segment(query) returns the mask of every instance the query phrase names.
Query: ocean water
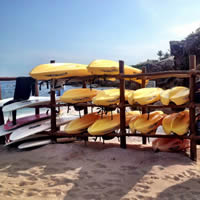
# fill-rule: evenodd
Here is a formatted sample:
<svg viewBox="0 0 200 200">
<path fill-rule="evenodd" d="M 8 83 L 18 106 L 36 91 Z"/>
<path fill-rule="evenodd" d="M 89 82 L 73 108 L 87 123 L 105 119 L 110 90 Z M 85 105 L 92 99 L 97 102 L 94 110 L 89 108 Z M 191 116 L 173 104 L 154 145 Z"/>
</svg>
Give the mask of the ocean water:
<svg viewBox="0 0 200 200">
<path fill-rule="evenodd" d="M 16 81 L 0 81 L 1 93 L 2 99 L 8 98 L 12 98 L 14 96 L 15 86 Z M 22 109 L 17 110 L 17 116 L 22 115 L 28 115 L 36 113 L 34 108 L 24 108 Z M 46 84 L 45 84 L 41 86 L 41 90 L 39 90 L 39 96 L 50 96 L 50 88 L 47 88 Z M 65 85 L 64 87 L 64 91 L 75 88 L 79 88 L 82 86 L 77 86 Z M 9 118 L 10 120 L 12 116 L 12 113 L 4 113 L 4 116 L 5 120 Z M 43 112 L 45 112 L 49 109 L 45 108 L 41 108 L 40 110 L 41 114 Z M 101 90 L 104 89 L 108 89 L 108 87 L 100 87 L 96 88 Z"/>
<path fill-rule="evenodd" d="M 2 99 L 8 98 L 12 98 L 14 95 L 15 85 L 15 81 L 0 81 L 1 93 Z M 17 116 L 24 115 L 28 115 L 36 113 L 34 108 L 22 108 L 24 109 L 17 110 Z M 39 96 L 49 96 L 50 94 L 50 90 L 51 89 L 47 88 L 46 84 L 41 86 L 41 90 L 39 90 Z M 79 88 L 82 86 L 76 86 L 66 85 L 68 86 L 64 86 L 64 91 L 74 88 Z M 12 117 L 11 113 L 4 113 L 4 118 L 7 119 Z M 49 109 L 45 108 L 41 108 L 40 110 L 41 114 L 43 112 L 45 112 Z M 104 89 L 108 89 L 111 87 L 99 87 L 95 89 L 97 89 L 101 90 Z M 148 87 L 152 87 L 154 86 L 154 82 L 150 82 L 152 83 L 148 84 Z M 86 86 L 89 87 L 89 86 L 90 85 Z"/>
<path fill-rule="evenodd" d="M 10 98 L 14 97 L 15 85 L 16 82 L 14 81 L 0 81 L 1 91 L 1 93 L 2 99 L 9 98 Z M 35 110 L 34 108 L 22 108 L 24 109 L 17 110 L 17 115 L 25 115 L 34 114 Z M 46 85 L 43 85 L 39 91 L 39 96 L 49 96 L 50 89 L 48 89 Z M 11 113 L 4 113 L 4 119 L 11 118 Z M 70 86 L 65 86 L 64 90 L 66 90 L 71 89 L 76 87 Z M 39 110 L 42 112 L 45 112 L 49 109 L 43 108 Z"/>
<path fill-rule="evenodd" d="M 0 81 L 0 83 L 2 99 L 8 98 L 12 98 L 14 95 L 15 85 L 15 81 Z M 39 96 L 49 96 L 50 94 L 50 89 L 47 88 L 46 84 L 44 84 L 41 86 L 41 90 L 39 90 Z M 75 88 L 81 88 L 81 86 L 75 86 L 69 85 L 65 85 L 64 87 L 64 91 Z M 97 87 L 99 88 L 95 88 L 101 90 L 105 89 L 109 89 L 111 87 Z M 86 87 L 90 87 L 89 85 Z"/>
</svg>

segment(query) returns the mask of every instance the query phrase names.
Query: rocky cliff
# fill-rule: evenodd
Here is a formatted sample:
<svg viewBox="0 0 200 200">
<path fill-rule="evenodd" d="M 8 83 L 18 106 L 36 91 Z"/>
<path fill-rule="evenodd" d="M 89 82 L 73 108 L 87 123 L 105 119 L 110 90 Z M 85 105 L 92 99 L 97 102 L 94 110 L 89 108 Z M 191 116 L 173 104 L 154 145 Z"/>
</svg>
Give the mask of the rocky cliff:
<svg viewBox="0 0 200 200">
<path fill-rule="evenodd" d="M 171 55 L 173 55 L 175 59 L 174 60 L 175 68 L 178 69 L 189 69 L 189 67 L 188 56 L 194 54 L 192 55 L 196 55 L 197 59 L 197 65 L 199 65 L 200 63 L 200 28 L 196 30 L 195 33 L 190 34 L 186 39 L 179 41 L 170 41 L 170 45 Z"/>
<path fill-rule="evenodd" d="M 138 64 L 141 66 L 145 66 L 147 72 L 157 72 L 161 71 L 178 70 L 188 70 L 189 68 L 189 55 L 196 55 L 197 59 L 197 67 L 199 70 L 200 66 L 200 28 L 195 31 L 196 32 L 191 34 L 183 40 L 179 41 L 171 41 L 169 42 L 171 55 L 169 58 L 162 60 L 153 61 L 149 61 L 142 63 Z M 159 87 L 166 89 L 166 88 L 170 88 L 177 85 L 183 85 L 188 86 L 188 79 L 169 78 L 167 79 L 160 79 L 156 80 L 156 86 Z"/>
</svg>

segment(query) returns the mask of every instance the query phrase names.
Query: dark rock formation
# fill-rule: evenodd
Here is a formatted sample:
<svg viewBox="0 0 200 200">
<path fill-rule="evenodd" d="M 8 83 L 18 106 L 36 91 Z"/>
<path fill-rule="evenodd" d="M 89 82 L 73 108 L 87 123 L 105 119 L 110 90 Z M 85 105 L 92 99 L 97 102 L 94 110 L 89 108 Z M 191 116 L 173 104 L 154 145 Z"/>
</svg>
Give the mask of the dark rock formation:
<svg viewBox="0 0 200 200">
<path fill-rule="evenodd" d="M 149 72 L 169 71 L 170 70 L 188 70 L 189 68 L 189 55 L 196 55 L 197 59 L 197 69 L 200 69 L 200 28 L 198 29 L 197 29 L 195 33 L 190 34 L 186 39 L 179 41 L 170 41 L 170 47 L 171 55 L 169 58 L 162 60 L 152 60 L 154 61 L 149 60 L 146 62 L 138 64 L 137 66 L 141 67 L 142 66 L 146 67 L 146 71 Z M 166 89 L 174 86 L 181 85 L 186 86 L 190 85 L 188 79 L 168 78 L 169 79 L 164 78 L 166 79 L 160 79 L 156 80 L 156 86 L 159 87 Z"/>
<path fill-rule="evenodd" d="M 174 58 L 175 57 L 171 56 L 167 58 L 162 60 L 148 60 L 147 62 L 141 63 L 138 65 L 143 66 L 146 68 L 146 72 L 152 73 L 150 72 L 156 72 L 167 71 L 176 70 L 176 68 L 174 62 Z M 176 85 L 184 85 L 183 80 L 174 78 L 166 78 L 162 79 L 157 79 L 156 82 L 156 86 L 159 87 L 163 88 L 165 89 L 170 88 Z"/>
<path fill-rule="evenodd" d="M 200 63 L 200 28 L 198 29 L 197 29 L 195 33 L 190 34 L 186 39 L 179 41 L 170 41 L 170 45 L 171 55 L 173 55 L 175 58 L 175 67 L 178 69 L 188 70 L 189 68 L 189 58 L 188 60 L 189 55 L 196 55 L 197 59 L 197 67 Z"/>
</svg>

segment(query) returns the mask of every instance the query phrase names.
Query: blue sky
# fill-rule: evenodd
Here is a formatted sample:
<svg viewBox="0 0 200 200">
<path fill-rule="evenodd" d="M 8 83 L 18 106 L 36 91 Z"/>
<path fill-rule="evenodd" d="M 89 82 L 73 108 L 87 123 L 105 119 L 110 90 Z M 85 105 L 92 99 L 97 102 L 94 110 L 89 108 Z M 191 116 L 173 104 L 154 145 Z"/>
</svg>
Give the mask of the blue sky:
<svg viewBox="0 0 200 200">
<path fill-rule="evenodd" d="M 55 0 L 0 0 L 0 76 L 14 76 L 27 75 L 33 67 L 39 64 L 48 63 L 50 59 L 54 59 L 58 62 L 71 62 L 89 64 L 92 60 L 97 59 L 124 60 L 126 64 L 135 64 L 150 59 L 156 59 L 158 50 L 168 51 L 169 47 L 169 40 L 179 40 L 183 39 L 190 33 L 200 26 L 200 0 L 195 0 L 191 1 L 185 0 L 169 0 L 165 1 L 155 0 Z"/>
</svg>

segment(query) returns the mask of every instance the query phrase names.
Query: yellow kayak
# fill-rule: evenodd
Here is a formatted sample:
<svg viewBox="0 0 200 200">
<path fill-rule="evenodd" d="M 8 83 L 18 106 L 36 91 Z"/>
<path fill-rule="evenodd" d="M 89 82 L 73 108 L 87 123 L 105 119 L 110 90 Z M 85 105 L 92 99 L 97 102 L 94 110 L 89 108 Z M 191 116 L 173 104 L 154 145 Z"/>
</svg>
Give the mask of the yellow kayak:
<svg viewBox="0 0 200 200">
<path fill-rule="evenodd" d="M 100 76 L 99 80 L 104 81 L 108 81 L 115 82 L 116 80 L 116 78 L 107 77 L 105 78 L 101 78 Z"/>
<path fill-rule="evenodd" d="M 39 65 L 32 69 L 33 70 L 29 73 L 31 77 L 32 77 L 38 80 L 46 80 L 63 78 L 77 76 L 88 76 L 92 74 L 87 70 L 87 65 L 72 63 L 51 63 L 49 64 L 43 64 Z"/>
<path fill-rule="evenodd" d="M 60 98 L 61 103 L 62 102 L 69 103 L 78 103 L 91 101 L 93 97 L 97 95 L 98 91 L 98 90 L 87 88 L 79 88 L 77 89 L 71 89 L 65 92 L 64 93 Z"/>
<path fill-rule="evenodd" d="M 170 94 L 170 101 L 174 102 L 177 105 L 181 105 L 187 103 L 189 100 L 189 89 L 187 87 L 177 86 L 179 87 L 175 87 L 171 89 Z"/>
<path fill-rule="evenodd" d="M 103 119 L 99 119 L 91 125 L 88 129 L 88 133 L 91 135 L 97 136 L 98 135 L 105 135 L 114 131 L 120 128 L 120 114 L 114 114 L 111 118 L 110 114 L 109 116 L 105 116 Z M 131 111 L 126 113 L 126 124 L 127 126 L 132 117 L 138 113 L 138 111 Z"/>
<path fill-rule="evenodd" d="M 132 92 L 129 92 L 128 96 L 128 100 L 127 98 L 129 104 L 132 105 L 135 103 L 134 98 L 134 91 L 130 91 Z"/>
<path fill-rule="evenodd" d="M 64 127 L 64 131 L 68 134 L 77 134 L 87 131 L 87 128 L 92 124 L 98 119 L 101 117 L 96 113 L 92 113 L 90 114 L 85 115 L 81 118 L 80 118 L 73 120 Z"/>
<path fill-rule="evenodd" d="M 169 135 L 172 131 L 172 123 L 175 118 L 176 118 L 177 114 L 178 113 L 174 113 L 170 114 L 164 117 L 162 121 L 163 130 L 164 130 L 167 135 Z"/>
<path fill-rule="evenodd" d="M 162 124 L 164 130 L 166 134 L 175 133 L 178 135 L 183 135 L 187 133 L 189 128 L 189 120 L 190 122 L 189 115 L 189 110 L 187 110 L 177 113 L 175 113 L 168 115 L 163 119 Z"/>
<path fill-rule="evenodd" d="M 93 96 L 92 102 L 97 105 L 106 106 L 119 103 L 120 99 L 120 90 L 118 89 L 106 89 L 108 90 L 103 90 L 99 92 L 98 93 L 94 98 Z M 130 90 L 125 90 L 125 100 L 128 100 L 128 95 L 130 92 Z"/>
<path fill-rule="evenodd" d="M 157 128 L 161 123 L 164 116 L 164 113 L 161 111 L 155 111 L 148 114 L 147 113 L 143 114 L 140 116 L 135 120 L 131 123 L 131 126 L 129 126 L 132 132 L 136 132 L 134 131 L 136 130 L 144 134 L 146 134 L 153 131 L 155 132 Z"/>
<path fill-rule="evenodd" d="M 163 105 L 169 105 L 170 99 L 170 93 L 171 89 L 169 89 L 162 91 L 160 94 L 160 100 Z"/>
<path fill-rule="evenodd" d="M 168 105 L 170 102 L 171 101 L 175 103 L 177 105 L 181 105 L 187 103 L 189 100 L 189 89 L 186 87 L 178 86 L 176 87 L 171 88 L 173 89 L 168 89 L 162 92 L 161 91 L 160 98 L 160 99 L 163 105 Z"/>
<path fill-rule="evenodd" d="M 88 128 L 88 133 L 91 135 L 104 135 L 114 131 L 115 130 L 119 128 L 120 124 L 120 115 L 118 114 L 114 114 L 111 120 L 111 116 L 104 117 L 103 119 L 99 119 Z"/>
<path fill-rule="evenodd" d="M 178 152 L 176 151 L 181 151 L 185 150 L 190 147 L 190 144 L 188 139 L 169 138 L 157 138 L 159 139 L 155 139 L 152 143 L 152 147 L 154 151 L 163 151 L 167 152 L 169 151 L 173 151 Z"/>
<path fill-rule="evenodd" d="M 93 60 L 88 66 L 88 71 L 95 75 L 114 75 L 119 74 L 119 62 L 117 62 L 110 60 Z M 131 74 L 135 74 L 143 72 L 139 69 L 126 65 L 124 65 L 124 72 L 126 75 Z M 139 79 L 133 78 L 129 79 L 126 80 L 131 80 L 136 82 L 140 84 L 143 82 Z"/>
<path fill-rule="evenodd" d="M 137 119 L 141 116 L 141 112 L 139 111 L 137 111 L 133 117 L 131 119 L 129 123 L 129 127 L 132 133 L 134 133 L 136 131 L 134 127 L 134 124 Z"/>
<path fill-rule="evenodd" d="M 178 135 L 183 135 L 187 133 L 189 128 L 189 123 L 190 119 L 189 114 L 189 110 L 184 110 L 186 111 L 179 112 L 175 119 L 172 122 L 172 131 Z"/>
<path fill-rule="evenodd" d="M 138 103 L 141 105 L 144 105 L 153 103 L 160 100 L 160 94 L 162 91 L 162 89 L 160 88 L 141 88 L 143 89 L 139 89 L 133 92 L 128 96 L 128 100 L 129 104 Z"/>
</svg>

